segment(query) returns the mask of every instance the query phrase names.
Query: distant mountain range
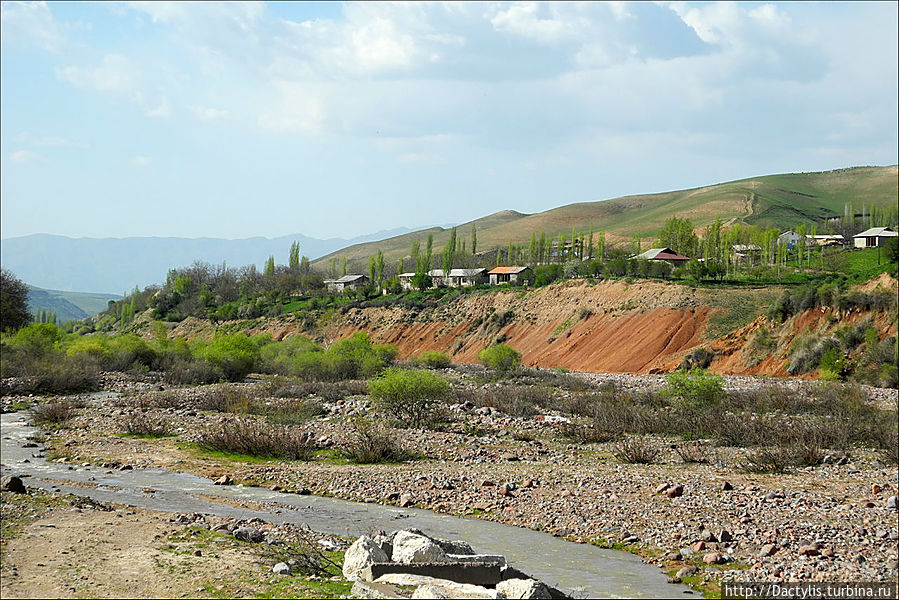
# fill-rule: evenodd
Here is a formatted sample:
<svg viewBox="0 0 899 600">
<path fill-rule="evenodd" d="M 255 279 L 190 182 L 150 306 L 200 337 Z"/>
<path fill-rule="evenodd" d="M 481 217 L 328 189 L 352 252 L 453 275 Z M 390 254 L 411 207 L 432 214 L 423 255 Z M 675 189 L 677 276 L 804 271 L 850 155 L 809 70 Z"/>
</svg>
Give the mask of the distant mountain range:
<svg viewBox="0 0 899 600">
<path fill-rule="evenodd" d="M 153 283 L 164 283 L 169 269 L 187 266 L 198 261 L 237 267 L 255 263 L 260 269 L 269 256 L 274 256 L 278 264 L 287 264 L 290 245 L 296 240 L 300 245 L 302 254 L 313 259 L 347 246 L 390 237 L 412 231 L 408 228 L 398 228 L 349 239 L 317 239 L 298 234 L 274 238 L 256 237 L 233 240 L 212 238 L 142 237 L 112 238 L 72 238 L 58 235 L 38 234 L 5 239 L 0 242 L 0 262 L 21 280 L 36 288 L 96 293 L 122 294 L 130 292 L 135 286 L 142 288 Z"/>
</svg>

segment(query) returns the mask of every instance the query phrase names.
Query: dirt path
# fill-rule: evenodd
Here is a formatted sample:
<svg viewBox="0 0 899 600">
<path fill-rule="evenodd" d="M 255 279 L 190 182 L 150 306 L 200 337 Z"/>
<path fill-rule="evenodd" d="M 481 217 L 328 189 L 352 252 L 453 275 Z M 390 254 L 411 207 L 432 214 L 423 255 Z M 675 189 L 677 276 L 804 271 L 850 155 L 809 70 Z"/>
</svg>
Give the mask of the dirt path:
<svg viewBox="0 0 899 600">
<path fill-rule="evenodd" d="M 273 576 L 270 564 L 254 548 L 227 535 L 219 535 L 199 527 L 188 527 L 172 521 L 173 514 L 146 510 L 121 508 L 111 511 L 79 507 L 70 497 L 41 495 L 17 496 L 4 492 L 4 542 L 0 594 L 4 598 L 130 598 L 257 597 L 265 595 L 280 597 L 319 597 L 321 592 L 310 590 L 305 578 Z M 10 519 L 21 525 L 13 535 L 7 535 Z M 55 506 L 47 508 L 48 497 Z"/>
</svg>

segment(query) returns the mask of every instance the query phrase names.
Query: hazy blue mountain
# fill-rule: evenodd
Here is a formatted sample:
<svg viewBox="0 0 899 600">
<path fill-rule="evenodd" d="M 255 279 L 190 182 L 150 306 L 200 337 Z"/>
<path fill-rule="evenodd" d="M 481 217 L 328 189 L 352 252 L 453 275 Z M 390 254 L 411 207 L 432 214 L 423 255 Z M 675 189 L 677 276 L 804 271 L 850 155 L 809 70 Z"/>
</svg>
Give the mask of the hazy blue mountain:
<svg viewBox="0 0 899 600">
<path fill-rule="evenodd" d="M 142 237 L 116 238 L 75 238 L 46 234 L 37 234 L 5 239 L 0 244 L 0 261 L 3 267 L 12 271 L 19 279 L 39 288 L 85 292 L 129 293 L 135 286 L 142 288 L 150 284 L 164 282 L 169 269 L 189 265 L 198 260 L 214 264 L 226 263 L 234 268 L 255 263 L 260 269 L 269 255 L 273 255 L 278 264 L 287 264 L 290 243 L 299 242 L 302 254 L 313 259 L 351 245 L 390 237 L 411 231 L 407 228 L 399 228 L 349 239 L 337 238 L 322 240 L 298 234 L 274 238 L 256 237 L 233 240 L 214 238 Z"/>
</svg>

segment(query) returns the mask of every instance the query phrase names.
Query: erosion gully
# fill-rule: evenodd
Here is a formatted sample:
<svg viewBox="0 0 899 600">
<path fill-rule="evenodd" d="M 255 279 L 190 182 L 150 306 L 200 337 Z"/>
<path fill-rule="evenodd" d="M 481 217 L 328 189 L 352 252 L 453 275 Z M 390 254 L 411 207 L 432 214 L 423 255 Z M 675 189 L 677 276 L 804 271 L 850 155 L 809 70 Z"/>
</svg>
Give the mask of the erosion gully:
<svg viewBox="0 0 899 600">
<path fill-rule="evenodd" d="M 157 469 L 109 470 L 94 466 L 77 466 L 50 462 L 42 457 L 41 448 L 22 448 L 40 430 L 28 424 L 28 412 L 3 413 L 0 429 L 3 474 L 26 476 L 26 486 L 89 497 L 95 500 L 172 513 L 199 513 L 246 519 L 257 517 L 268 522 L 303 524 L 320 533 L 353 537 L 379 530 L 388 531 L 412 527 L 437 537 L 466 540 L 479 552 L 505 555 L 509 563 L 537 578 L 577 597 L 624 598 L 670 598 L 699 596 L 685 586 L 669 584 L 665 575 L 657 568 L 628 553 L 570 542 L 548 534 L 508 525 L 435 513 L 427 510 L 351 502 L 327 497 L 287 495 L 261 488 L 236 486 L 215 486 L 211 480 L 190 474 Z M 229 501 L 265 503 L 269 510 L 254 510 L 228 505 Z M 221 502 L 210 500 L 209 496 L 221 498 Z"/>
</svg>

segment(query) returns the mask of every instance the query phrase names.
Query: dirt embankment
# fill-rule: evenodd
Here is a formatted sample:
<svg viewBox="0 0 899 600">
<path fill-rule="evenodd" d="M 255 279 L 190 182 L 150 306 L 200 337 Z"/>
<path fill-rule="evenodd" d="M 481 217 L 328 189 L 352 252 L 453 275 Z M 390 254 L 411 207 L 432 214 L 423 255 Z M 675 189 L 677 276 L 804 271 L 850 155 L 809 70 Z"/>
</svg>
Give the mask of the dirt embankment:
<svg viewBox="0 0 899 600">
<path fill-rule="evenodd" d="M 896 335 L 895 324 L 888 315 L 857 313 L 844 315 L 821 309 L 806 311 L 777 328 L 777 348 L 759 360 L 749 356 L 747 345 L 755 331 L 767 324 L 761 310 L 733 323 L 739 328 L 715 340 L 707 335 L 710 319 L 725 316 L 741 304 L 750 305 L 762 291 L 750 289 L 698 289 L 682 285 L 648 281 L 637 282 L 607 281 L 592 284 L 579 279 L 529 291 L 519 290 L 470 294 L 449 302 L 421 308 L 395 307 L 353 308 L 337 314 L 311 334 L 294 314 L 255 322 L 240 330 L 250 334 L 265 332 L 279 339 L 303 333 L 327 344 L 365 330 L 376 343 L 396 343 L 402 360 L 429 350 L 445 351 L 455 362 L 477 362 L 477 354 L 486 346 L 501 340 L 523 353 L 524 364 L 548 368 L 558 367 L 587 372 L 634 373 L 666 372 L 676 369 L 685 355 L 702 346 L 715 354 L 710 369 L 721 374 L 786 376 L 787 348 L 799 331 L 821 330 L 871 317 L 883 336 Z M 214 328 L 207 322 L 188 318 L 172 331 L 172 335 L 211 338 Z M 888 276 L 867 285 L 895 288 L 897 282 Z"/>
</svg>

